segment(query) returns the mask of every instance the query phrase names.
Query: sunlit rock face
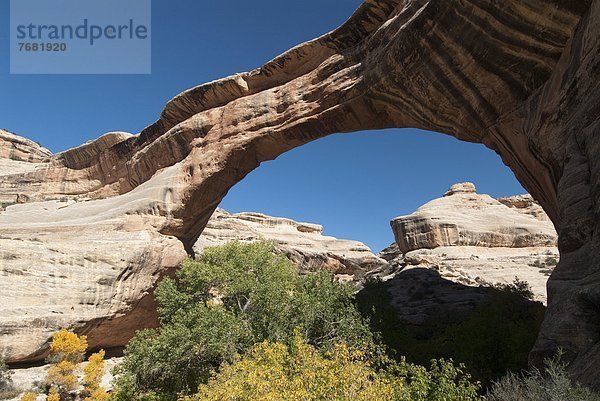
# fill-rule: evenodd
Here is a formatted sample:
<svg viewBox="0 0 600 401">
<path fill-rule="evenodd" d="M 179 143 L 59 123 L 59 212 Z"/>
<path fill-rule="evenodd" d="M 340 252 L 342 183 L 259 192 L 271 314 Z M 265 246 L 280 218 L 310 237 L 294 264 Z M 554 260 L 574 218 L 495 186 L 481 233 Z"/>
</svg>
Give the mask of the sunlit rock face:
<svg viewBox="0 0 600 401">
<path fill-rule="evenodd" d="M 396 218 L 391 223 L 398 247 L 404 253 L 420 249 L 431 249 L 444 246 L 504 247 L 511 248 L 556 246 L 557 235 L 553 225 L 547 218 L 539 219 L 535 216 L 527 213 L 527 209 L 509 206 L 485 194 L 477 194 L 473 183 L 455 184 L 443 197 L 431 201 L 421 207 L 413 214 Z"/>
<path fill-rule="evenodd" d="M 272 242 L 277 250 L 285 254 L 303 272 L 311 272 L 326 270 L 335 274 L 339 279 L 356 281 L 362 279 L 367 272 L 375 270 L 385 270 L 388 266 L 386 261 L 374 255 L 368 247 L 362 243 L 356 241 L 339 239 L 323 235 L 323 227 L 315 224 L 298 222 L 289 219 L 269 216 L 258 213 L 240 213 L 232 214 L 217 208 L 199 239 L 194 246 L 194 251 L 198 256 L 206 247 L 223 245 L 231 241 L 252 242 L 262 240 Z"/>
<path fill-rule="evenodd" d="M 0 227 L 3 237 L 33 238 L 35 233 L 51 227 L 61 239 L 72 238 L 71 249 L 82 246 L 82 226 L 93 231 L 93 224 L 103 224 L 116 238 L 142 232 L 171 248 L 178 242 L 189 253 L 225 193 L 261 163 L 293 148 L 333 133 L 396 127 L 414 127 L 448 134 L 463 140 L 482 143 L 499 153 L 526 189 L 538 200 L 558 230 L 561 261 L 550 278 L 548 312 L 531 360 L 537 362 L 560 347 L 566 350 L 571 372 L 582 381 L 597 385 L 600 368 L 600 218 L 600 145 L 598 121 L 600 106 L 600 23 L 600 0 L 528 0 L 443 2 L 438 0 L 377 0 L 365 2 L 345 24 L 326 35 L 296 47 L 259 68 L 190 89 L 168 103 L 158 121 L 137 135 L 113 134 L 35 164 L 21 177 L 3 173 L 0 179 L 3 199 L 23 194 L 21 202 L 54 199 L 76 202 L 59 208 L 38 205 L 35 212 L 27 212 L 19 202 L 0 214 Z M 117 247 L 133 254 L 150 252 L 138 247 L 136 235 L 131 243 L 122 238 Z M 130 255 L 118 270 L 117 277 L 127 276 Z M 112 244 L 102 248 L 107 255 L 117 252 Z M 15 259 L 7 259 L 4 264 L 11 269 Z M 78 323 L 73 317 L 64 322 Z"/>
<path fill-rule="evenodd" d="M 485 291 L 469 290 L 463 287 L 492 286 L 498 284 L 511 284 L 517 278 L 530 284 L 536 301 L 547 303 L 546 285 L 548 278 L 558 263 L 557 235 L 552 224 L 539 205 L 528 194 L 505 198 L 495 199 L 488 195 L 477 193 L 473 183 L 454 184 L 444 196 L 429 202 L 410 215 L 395 218 L 391 223 L 397 241 L 379 255 L 390 263 L 392 271 L 419 269 L 430 269 L 442 280 L 432 280 L 442 285 L 440 291 L 431 289 L 431 304 L 436 300 L 457 311 L 464 309 L 464 305 L 475 305 L 481 302 Z M 408 302 L 410 291 L 405 291 L 411 284 L 397 278 L 393 283 L 390 293 L 399 312 L 413 319 L 422 319 L 428 314 L 423 311 L 430 307 L 424 302 L 411 312 L 406 312 L 403 307 Z M 443 285 L 450 282 L 458 284 L 459 291 L 455 294 L 447 290 L 448 298 L 440 301 L 439 297 L 448 289 Z M 412 274 L 413 278 L 431 278 L 426 274 Z"/>
<path fill-rule="evenodd" d="M 143 193 L 131 198 L 120 196 L 91 201 L 87 195 L 57 196 L 51 192 L 36 192 L 30 188 L 28 174 L 50 166 L 51 153 L 25 139 L 8 133 L 9 141 L 0 142 L 0 163 L 7 168 L 0 171 L 0 183 L 6 183 L 0 189 L 17 196 L 7 196 L 4 209 L 0 215 L 0 331 L 0 351 L 11 362 L 32 361 L 44 358 L 51 334 L 65 326 L 87 334 L 90 348 L 116 348 L 124 346 L 137 330 L 158 325 L 152 290 L 162 276 L 171 275 L 187 254 L 181 241 L 174 237 L 161 234 L 156 228 L 165 217 L 144 202 L 163 189 L 152 181 L 145 183 Z M 233 240 L 248 242 L 260 240 L 272 241 L 277 249 L 283 252 L 303 271 L 330 270 L 341 280 L 357 281 L 369 270 L 387 267 L 387 262 L 377 257 L 362 243 L 322 235 L 323 226 L 253 213 L 230 214 L 218 208 L 193 248 L 199 255 L 205 247 L 221 245 Z M 36 195 L 40 201 L 32 200 Z"/>
</svg>

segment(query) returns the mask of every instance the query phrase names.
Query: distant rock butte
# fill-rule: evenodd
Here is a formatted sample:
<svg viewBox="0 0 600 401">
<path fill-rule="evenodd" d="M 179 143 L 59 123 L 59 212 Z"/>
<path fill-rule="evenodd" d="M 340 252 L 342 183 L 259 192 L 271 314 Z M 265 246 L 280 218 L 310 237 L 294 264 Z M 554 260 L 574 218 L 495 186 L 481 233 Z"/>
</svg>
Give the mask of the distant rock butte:
<svg viewBox="0 0 600 401">
<path fill-rule="evenodd" d="M 442 198 L 433 200 L 422 206 L 413 214 L 396 218 L 391 223 L 397 244 L 401 252 L 406 253 L 420 249 L 430 249 L 445 246 L 505 247 L 510 248 L 556 246 L 557 234 L 549 219 L 541 219 L 533 216 L 526 206 L 520 207 L 521 203 L 506 201 L 502 202 L 487 195 L 477 194 L 474 185 L 470 183 L 455 184 Z"/>
<path fill-rule="evenodd" d="M 307 223 L 300 223 L 289 219 L 273 217 L 257 213 L 241 213 L 231 214 L 218 208 L 209 221 L 201 236 L 194 246 L 195 253 L 200 254 L 205 247 L 222 245 L 233 240 L 248 242 L 264 240 L 273 242 L 276 248 L 288 256 L 302 271 L 311 272 L 322 270 L 328 270 L 345 280 L 357 280 L 363 277 L 367 272 L 378 269 L 384 269 L 388 266 L 386 261 L 374 255 L 369 248 L 362 243 L 356 241 L 344 240 L 322 235 L 323 226 Z"/>
<path fill-rule="evenodd" d="M 495 200 L 488 195 L 477 194 L 473 183 L 454 184 L 445 195 L 426 204 L 410 215 L 396 218 L 391 222 L 397 241 L 378 255 L 389 262 L 393 271 L 402 271 L 402 275 L 397 276 L 389 290 L 394 304 L 403 318 L 413 323 L 420 323 L 427 316 L 428 302 L 411 302 L 405 287 L 412 284 L 404 282 L 410 279 L 415 280 L 429 275 L 407 274 L 411 269 L 429 269 L 442 279 L 464 286 L 474 287 L 513 283 L 516 277 L 530 284 L 536 301 L 547 302 L 546 286 L 547 280 L 559 260 L 559 254 L 556 245 L 557 235 L 551 223 L 539 205 L 528 194 Z M 481 290 L 459 291 L 455 294 L 443 285 L 438 289 L 429 287 L 430 303 L 437 299 L 450 309 L 460 311 L 467 305 L 473 306 L 483 299 Z M 439 280 L 429 280 L 428 286 L 443 282 Z M 441 301 L 442 294 L 449 295 Z"/>
</svg>

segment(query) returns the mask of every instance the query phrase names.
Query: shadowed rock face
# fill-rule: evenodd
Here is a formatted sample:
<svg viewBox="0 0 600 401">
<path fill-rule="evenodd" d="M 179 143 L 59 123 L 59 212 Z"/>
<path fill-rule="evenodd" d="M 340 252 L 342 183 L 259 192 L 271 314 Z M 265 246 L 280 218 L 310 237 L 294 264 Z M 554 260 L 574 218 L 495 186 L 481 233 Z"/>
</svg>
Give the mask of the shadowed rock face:
<svg viewBox="0 0 600 401">
<path fill-rule="evenodd" d="M 298 46 L 256 70 L 202 85 L 180 94 L 168 104 L 157 122 L 138 135 L 111 134 L 96 141 L 51 157 L 20 175 L 2 174 L 0 196 L 8 197 L 35 192 L 30 200 L 61 199 L 80 201 L 59 209 L 31 204 L 27 214 L 16 204 L 0 215 L 2 236 L 25 238 L 40 230 L 49 230 L 75 246 L 86 238 L 79 231 L 82 225 L 91 230 L 96 223 L 115 233 L 143 232 L 173 246 L 176 237 L 189 252 L 211 215 L 229 189 L 263 161 L 273 159 L 285 151 L 333 133 L 394 127 L 414 127 L 441 132 L 466 141 L 479 142 L 498 152 L 527 190 L 540 202 L 559 232 L 560 263 L 549 282 L 549 309 L 531 360 L 539 363 L 541 357 L 561 346 L 568 351 L 572 372 L 582 380 L 597 384 L 600 365 L 600 276 L 599 227 L 600 165 L 600 95 L 600 0 L 511 0 L 503 1 L 369 0 L 340 28 L 316 40 Z M 123 238 L 117 246 L 108 243 L 93 249 L 111 254 L 118 250 L 143 249 Z"/>
</svg>

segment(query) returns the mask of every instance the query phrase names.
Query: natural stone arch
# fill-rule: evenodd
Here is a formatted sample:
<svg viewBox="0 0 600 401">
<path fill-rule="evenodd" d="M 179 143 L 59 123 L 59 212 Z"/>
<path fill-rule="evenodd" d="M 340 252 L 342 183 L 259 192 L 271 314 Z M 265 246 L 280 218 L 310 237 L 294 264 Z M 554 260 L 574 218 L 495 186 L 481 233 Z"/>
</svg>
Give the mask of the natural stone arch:
<svg viewBox="0 0 600 401">
<path fill-rule="evenodd" d="M 367 0 L 344 26 L 322 37 L 299 46 L 252 72 L 239 74 L 186 91 L 169 102 L 158 121 L 135 137 L 115 133 L 53 157 L 45 170 L 33 173 L 27 178 L 42 184 L 42 197 L 85 195 L 103 200 L 89 203 L 88 210 L 98 215 L 119 203 L 119 209 L 109 213 L 148 216 L 141 219 L 165 238 L 178 237 L 189 250 L 218 204 L 232 186 L 265 160 L 271 160 L 288 150 L 333 133 L 396 127 L 414 127 L 448 134 L 462 140 L 483 143 L 498 153 L 528 191 L 540 202 L 558 229 L 561 261 L 549 283 L 549 311 L 531 360 L 535 361 L 560 346 L 567 350 L 574 375 L 593 384 L 600 366 L 600 275 L 598 251 L 599 155 L 600 49 L 600 1 L 516 0 L 509 1 L 473 0 L 446 2 L 431 0 Z"/>
</svg>

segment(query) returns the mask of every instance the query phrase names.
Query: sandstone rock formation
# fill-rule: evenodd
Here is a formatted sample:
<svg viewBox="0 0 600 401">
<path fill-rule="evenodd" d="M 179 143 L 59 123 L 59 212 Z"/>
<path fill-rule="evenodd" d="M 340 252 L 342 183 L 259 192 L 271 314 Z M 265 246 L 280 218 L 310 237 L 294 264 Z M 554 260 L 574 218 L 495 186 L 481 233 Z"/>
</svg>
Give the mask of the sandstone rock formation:
<svg viewBox="0 0 600 401">
<path fill-rule="evenodd" d="M 51 155 L 51 152 L 40 145 L 32 141 L 14 134 L 0 128 L 0 159 L 7 161 L 7 165 L 11 162 L 16 165 L 14 162 L 21 162 L 38 163 L 49 159 Z"/>
<path fill-rule="evenodd" d="M 535 201 L 532 196 L 528 194 L 500 198 L 496 199 L 501 203 L 520 212 L 533 216 L 539 220 L 544 221 L 549 221 L 550 219 L 544 211 L 540 204 Z"/>
<path fill-rule="evenodd" d="M 396 218 L 391 223 L 397 244 L 401 252 L 406 253 L 419 249 L 447 246 L 503 247 L 512 248 L 540 246 L 554 246 L 556 242 L 556 232 L 550 221 L 541 221 L 532 215 L 523 213 L 524 208 L 508 207 L 503 203 L 486 195 L 477 194 L 474 184 L 469 183 L 453 185 L 444 197 L 433 200 L 421 207 L 413 214 Z"/>
<path fill-rule="evenodd" d="M 526 194 L 497 200 L 487 195 L 477 193 L 472 183 L 455 184 L 445 195 L 426 204 L 410 215 L 396 218 L 391 223 L 397 241 L 379 255 L 393 265 L 391 270 L 403 272 L 393 282 L 389 291 L 393 302 L 403 319 L 413 323 L 420 323 L 427 315 L 426 311 L 436 302 L 441 303 L 451 310 L 460 311 L 478 304 L 483 298 L 485 292 L 476 287 L 512 283 L 516 277 L 529 283 L 537 301 L 547 303 L 546 286 L 548 277 L 558 263 L 559 257 L 556 245 L 557 235 L 551 223 L 539 205 Z M 429 296 L 419 302 L 415 301 L 408 290 L 410 288 L 428 288 Z M 430 280 L 419 285 L 410 280 Z M 417 269 L 421 274 L 412 274 L 406 272 Z M 457 283 L 456 287 L 450 288 L 447 283 Z M 422 269 L 427 269 L 436 273 L 425 273 Z M 436 282 L 441 288 L 435 287 Z"/>
<path fill-rule="evenodd" d="M 32 192 L 24 188 L 28 183 L 24 180 L 20 186 L 20 191 L 15 190 L 16 182 L 14 185 L 9 179 L 3 179 L 10 176 L 16 176 L 21 177 L 35 170 L 38 165 L 42 162 L 50 158 L 51 152 L 37 144 L 31 141 L 4 130 L 0 129 L 0 175 L 4 176 L 0 184 L 0 211 L 9 205 L 28 202 L 32 199 L 23 192 Z M 32 183 L 34 188 L 42 184 L 39 183 Z"/>
<path fill-rule="evenodd" d="M 189 253 L 226 191 L 261 163 L 288 150 L 329 134 L 389 127 L 415 127 L 450 134 L 462 140 L 482 143 L 499 153 L 526 189 L 539 201 L 558 230 L 561 259 L 549 282 L 549 310 L 531 361 L 537 362 L 560 347 L 566 349 L 571 371 L 578 379 L 597 385 L 600 365 L 600 265 L 599 240 L 600 176 L 598 122 L 600 75 L 600 0 L 528 0 L 443 2 L 434 0 L 368 0 L 339 29 L 290 50 L 256 70 L 212 82 L 182 93 L 168 103 L 159 120 L 136 136 L 112 134 L 97 141 L 54 156 L 20 177 L 2 176 L 2 196 L 36 193 L 30 200 L 57 198 L 94 200 L 60 205 L 13 206 L 0 215 L 0 231 L 10 239 L 31 238 L 44 227 L 75 249 L 88 232 L 77 232 L 83 228 L 94 232 L 94 225 L 102 224 L 118 241 L 118 248 L 129 254 L 124 260 L 149 254 L 137 241 L 145 235 L 174 249 L 178 240 Z M 103 253 L 115 254 L 115 244 L 102 243 Z M 103 327 L 103 314 L 99 314 L 98 327 Z"/>
<path fill-rule="evenodd" d="M 195 253 L 199 254 L 205 247 L 222 245 L 233 240 L 248 242 L 252 242 L 260 240 L 272 241 L 277 249 L 284 253 L 299 267 L 301 271 L 312 272 L 325 269 L 332 272 L 341 279 L 348 280 L 358 280 L 370 271 L 387 268 L 387 262 L 373 254 L 369 248 L 360 242 L 339 239 L 322 235 L 323 227 L 319 225 L 307 223 L 300 223 L 289 219 L 272 217 L 257 213 L 241 213 L 231 214 L 221 209 L 217 209 L 211 218 L 199 239 L 194 246 Z"/>
<path fill-rule="evenodd" d="M 6 196 L 6 210 L 0 214 L 0 290 L 0 351 L 12 362 L 42 359 L 51 334 L 62 327 L 69 327 L 88 334 L 88 340 L 92 348 L 122 347 L 137 330 L 157 325 L 156 309 L 151 294 L 157 279 L 179 265 L 187 255 L 181 242 L 173 237 L 161 235 L 152 227 L 161 219 L 139 206 L 143 200 L 131 200 L 131 205 L 120 196 L 99 202 L 89 201 L 86 195 L 56 198 L 52 193 L 31 191 L 27 197 L 21 193 L 28 190 L 27 179 L 29 172 L 48 167 L 50 152 L 14 134 L 6 134 L 11 141 L 0 142 L 0 163 L 14 168 L 0 171 L 0 183 L 17 182 L 16 186 L 7 185 L 0 189 L 17 196 Z M 385 261 L 377 257 L 362 243 L 322 236 L 322 226 L 252 213 L 231 214 L 218 209 L 193 248 L 198 254 L 204 247 L 224 244 L 231 240 L 254 241 L 261 239 L 272 241 L 304 270 L 329 269 L 342 279 L 353 280 L 373 268 L 388 265 Z M 9 152 L 14 143 L 29 145 Z M 158 189 L 148 185 L 146 193 L 151 194 Z M 46 159 L 36 158 L 41 153 Z M 18 197 L 27 199 L 19 203 Z"/>
</svg>

